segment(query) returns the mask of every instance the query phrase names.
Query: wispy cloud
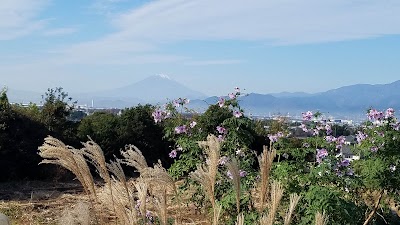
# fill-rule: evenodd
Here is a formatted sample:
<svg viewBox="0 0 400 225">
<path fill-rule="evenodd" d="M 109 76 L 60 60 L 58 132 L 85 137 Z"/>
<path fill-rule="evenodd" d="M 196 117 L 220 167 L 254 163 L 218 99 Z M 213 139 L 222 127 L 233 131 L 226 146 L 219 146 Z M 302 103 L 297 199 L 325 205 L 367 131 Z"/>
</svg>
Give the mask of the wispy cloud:
<svg viewBox="0 0 400 225">
<path fill-rule="evenodd" d="M 40 13 L 48 4 L 48 0 L 34 0 L 36 1 L 28 0 L 2 0 L 0 4 L 0 40 L 8 40 L 17 38 L 23 36 L 27 35 L 33 32 L 41 29 L 45 26 L 46 22 L 45 20 L 37 18 Z"/>
<path fill-rule="evenodd" d="M 46 36 L 58 36 L 72 34 L 77 32 L 78 30 L 78 28 L 74 27 L 63 27 L 65 28 L 60 28 L 50 29 L 43 32 L 43 35 Z"/>
<path fill-rule="evenodd" d="M 255 41 L 271 45 L 286 45 L 316 43 L 360 39 L 400 33 L 400 1 L 395 0 L 377 1 L 370 0 L 353 2 L 342 0 L 332 0 L 322 1 L 318 0 L 302 1 L 293 0 L 275 1 L 256 0 L 249 2 L 238 0 L 206 0 L 200 1 L 171 0 L 167 1 L 154 1 L 128 11 L 110 16 L 111 24 L 115 27 L 116 31 L 98 40 L 67 47 L 74 50 L 69 53 L 79 56 L 87 54 L 89 48 L 95 49 L 87 59 L 94 60 L 91 56 L 95 57 L 107 55 L 114 60 L 119 56 L 122 60 L 126 57 L 125 53 L 130 52 L 136 56 L 145 52 L 154 54 L 156 50 L 161 48 L 166 44 L 184 41 L 221 41 L 226 40 Z M 238 61 L 206 60 L 202 62 L 186 62 L 190 65 L 196 65 L 238 63 Z M 101 5 L 108 5 L 122 0 L 100 0 L 96 2 Z"/>
<path fill-rule="evenodd" d="M 299 44 L 306 43 L 337 41 L 353 39 L 359 39 L 388 34 L 400 34 L 400 2 L 396 0 L 378 1 L 358 1 L 354 2 L 342 0 L 335 0 L 321 1 L 317 0 L 305 1 L 290 0 L 280 1 L 273 1 L 257 0 L 245 3 L 239 0 L 222 0 L 216 1 L 212 0 L 196 1 L 173 0 L 171 1 L 157 1 L 123 14 L 114 18 L 113 22 L 120 30 L 120 35 L 133 38 L 148 38 L 155 41 L 166 40 L 176 41 L 183 40 L 224 40 L 228 39 L 239 40 L 258 40 L 275 43 Z"/>
<path fill-rule="evenodd" d="M 224 65 L 239 64 L 244 62 L 243 60 L 233 59 L 221 59 L 219 60 L 211 60 L 193 61 L 189 61 L 184 63 L 185 65 L 196 66 L 214 65 Z"/>
<path fill-rule="evenodd" d="M 94 0 L 94 1 L 90 6 L 89 8 L 100 14 L 107 15 L 109 15 L 113 13 L 116 9 L 118 4 L 121 3 L 129 1 L 130 0 Z"/>
</svg>

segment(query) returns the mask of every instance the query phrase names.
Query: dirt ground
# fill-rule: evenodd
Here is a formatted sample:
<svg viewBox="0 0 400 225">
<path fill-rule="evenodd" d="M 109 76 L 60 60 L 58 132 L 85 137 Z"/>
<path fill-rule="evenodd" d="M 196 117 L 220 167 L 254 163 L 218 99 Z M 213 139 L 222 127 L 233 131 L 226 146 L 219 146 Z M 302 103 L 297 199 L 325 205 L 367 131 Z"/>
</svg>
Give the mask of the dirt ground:
<svg viewBox="0 0 400 225">
<path fill-rule="evenodd" d="M 8 216 L 11 221 L 11 224 L 19 225 L 40 224 L 58 224 L 58 219 L 61 215 L 64 209 L 72 207 L 79 201 L 87 201 L 87 199 L 83 192 L 83 189 L 79 182 L 58 183 L 56 182 L 30 181 L 23 181 L 21 182 L 12 182 L 0 183 L 0 212 Z"/>
<path fill-rule="evenodd" d="M 88 199 L 82 187 L 78 181 L 64 182 L 23 181 L 19 182 L 12 182 L 0 183 L 0 212 L 8 216 L 12 225 L 40 225 L 44 224 L 51 225 L 61 224 L 59 220 L 64 210 L 73 209 L 78 202 L 83 202 L 89 204 Z M 186 206 L 185 210 L 181 211 L 183 218 L 185 218 L 187 224 L 208 224 L 207 219 L 204 215 L 199 215 L 195 208 Z M 108 218 L 108 222 L 100 224 L 116 224 L 114 223 L 112 218 Z M 174 208 L 171 213 L 177 213 L 177 207 L 171 207 Z M 99 224 L 99 223 L 94 220 L 90 224 L 95 225 Z"/>
</svg>

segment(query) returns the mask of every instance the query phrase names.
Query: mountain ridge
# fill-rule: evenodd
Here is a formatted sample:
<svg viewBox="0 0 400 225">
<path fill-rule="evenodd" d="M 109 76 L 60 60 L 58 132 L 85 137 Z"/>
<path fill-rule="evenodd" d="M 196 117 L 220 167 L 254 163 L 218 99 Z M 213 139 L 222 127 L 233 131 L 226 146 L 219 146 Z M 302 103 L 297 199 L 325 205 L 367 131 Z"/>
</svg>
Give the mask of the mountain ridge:
<svg viewBox="0 0 400 225">
<path fill-rule="evenodd" d="M 385 84 L 357 84 L 344 86 L 322 92 L 312 94 L 303 92 L 287 92 L 262 94 L 258 93 L 250 93 L 240 97 L 239 100 L 242 107 L 251 113 L 258 114 L 273 112 L 298 114 L 307 110 L 318 110 L 322 112 L 328 112 L 332 114 L 343 114 L 347 113 L 352 114 L 361 113 L 372 107 L 383 109 L 384 108 L 392 107 L 396 109 L 400 109 L 400 80 Z M 93 99 L 95 107 L 118 108 L 122 108 L 134 106 L 138 104 L 161 104 L 180 97 L 192 99 L 188 107 L 200 111 L 204 111 L 211 104 L 215 104 L 218 100 L 218 96 L 212 96 L 208 97 L 202 93 L 191 89 L 175 81 L 164 75 L 155 75 L 123 87 L 102 91 L 77 95 L 78 99 L 74 97 L 74 94 L 69 94 L 73 99 L 78 100 L 78 104 L 85 105 L 91 105 Z M 9 95 L 10 101 L 21 100 L 21 95 L 13 96 L 19 92 L 10 88 Z M 21 91 L 29 94 L 31 98 L 33 92 L 25 91 Z M 41 99 L 41 95 L 38 95 L 36 99 Z M 30 101 L 26 100 L 25 103 Z"/>
</svg>

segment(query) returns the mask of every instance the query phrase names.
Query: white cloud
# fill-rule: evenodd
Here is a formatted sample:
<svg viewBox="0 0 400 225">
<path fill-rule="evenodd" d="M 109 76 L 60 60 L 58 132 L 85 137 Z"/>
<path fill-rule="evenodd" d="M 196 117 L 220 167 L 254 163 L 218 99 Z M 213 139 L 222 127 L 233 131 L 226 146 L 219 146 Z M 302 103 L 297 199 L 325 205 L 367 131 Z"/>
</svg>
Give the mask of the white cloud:
<svg viewBox="0 0 400 225">
<path fill-rule="evenodd" d="M 151 2 L 137 8 L 111 16 L 111 24 L 115 27 L 116 31 L 96 40 L 65 47 L 63 51 L 63 61 L 68 62 L 65 58 L 84 63 L 120 61 L 131 62 L 126 58 L 138 58 L 143 53 L 149 62 L 155 62 L 162 54 L 164 59 L 168 53 L 159 54 L 166 44 L 189 40 L 196 41 L 208 40 L 215 41 L 233 40 L 252 41 L 275 45 L 303 44 L 361 39 L 392 34 L 400 34 L 400 1 L 395 0 L 375 1 L 369 0 L 363 1 L 329 0 L 324 1 L 316 0 L 303 1 L 293 0 L 254 0 L 249 2 L 240 0 L 207 0 L 197 1 L 175 0 L 164 0 Z M 213 60 L 204 59 L 202 62 L 186 61 L 186 65 L 202 65 L 240 63 L 240 60 L 234 61 L 227 61 L 223 59 Z M 121 0 L 100 0 L 96 3 L 108 5 Z M 151 55 L 156 56 L 150 61 Z"/>
<path fill-rule="evenodd" d="M 8 40 L 20 37 L 31 33 L 35 31 L 43 28 L 46 22 L 45 20 L 37 19 L 37 17 L 42 9 L 47 6 L 48 0 L 34 0 L 36 1 L 28 0 L 2 0 L 0 4 L 0 40 Z"/>
<path fill-rule="evenodd" d="M 259 40 L 282 44 L 295 44 L 336 41 L 365 38 L 389 34 L 400 34 L 400 2 L 396 0 L 376 1 L 363 1 L 329 0 L 325 1 L 315 0 L 304 1 L 292 0 L 278 0 L 274 1 L 256 0 L 251 1 L 233 0 L 210 0 L 196 1 L 173 0 L 169 1 L 156 1 L 113 18 L 113 24 L 120 29 L 119 35 L 128 38 L 144 38 L 156 41 L 207 40 Z"/>
</svg>

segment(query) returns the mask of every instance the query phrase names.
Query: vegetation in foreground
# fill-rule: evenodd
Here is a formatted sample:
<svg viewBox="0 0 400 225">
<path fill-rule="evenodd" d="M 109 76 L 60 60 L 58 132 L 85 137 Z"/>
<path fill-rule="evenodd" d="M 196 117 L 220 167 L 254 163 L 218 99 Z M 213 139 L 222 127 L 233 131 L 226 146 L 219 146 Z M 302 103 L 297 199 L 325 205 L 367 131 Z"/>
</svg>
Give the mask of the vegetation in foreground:
<svg viewBox="0 0 400 225">
<path fill-rule="evenodd" d="M 321 113 L 304 112 L 303 121 L 299 126 L 308 136 L 301 139 L 292 136 L 285 121 L 274 121 L 266 131 L 262 123 L 247 118 L 237 101 L 241 90 L 237 89 L 226 98 L 221 98 L 217 104 L 210 107 L 204 114 L 188 117 L 183 114 L 187 100 L 179 99 L 163 108 L 156 108 L 152 115 L 156 126 L 163 128 L 163 140 L 171 144 L 170 156 L 174 161 L 167 171 L 159 162 L 152 165 L 145 158 L 140 150 L 134 146 L 130 145 L 120 152 L 119 156 L 109 161 L 100 147 L 92 139 L 84 143 L 82 149 L 75 149 L 52 137 L 48 137 L 39 149 L 44 163 L 58 164 L 70 170 L 82 184 L 87 195 L 92 217 L 99 223 L 113 221 L 120 224 L 197 224 L 201 223 L 212 224 L 395 224 L 399 221 L 399 152 L 400 143 L 399 130 L 400 126 L 392 108 L 382 112 L 372 109 L 368 111 L 369 121 L 357 129 L 354 142 L 334 133 L 331 124 L 321 118 Z M 127 180 L 125 173 L 129 167 L 133 167 L 139 174 L 139 178 L 134 181 Z M 90 168 L 96 168 L 97 173 L 104 181 L 103 185 L 95 185 Z M 202 216 L 190 218 L 182 213 L 188 208 L 195 208 Z M 345 148 L 350 150 L 360 159 L 354 160 L 342 154 Z M 266 143 L 262 137 L 268 137 Z M 140 147 L 147 153 L 146 147 Z"/>
</svg>

